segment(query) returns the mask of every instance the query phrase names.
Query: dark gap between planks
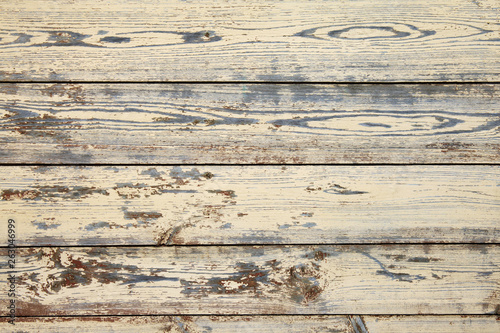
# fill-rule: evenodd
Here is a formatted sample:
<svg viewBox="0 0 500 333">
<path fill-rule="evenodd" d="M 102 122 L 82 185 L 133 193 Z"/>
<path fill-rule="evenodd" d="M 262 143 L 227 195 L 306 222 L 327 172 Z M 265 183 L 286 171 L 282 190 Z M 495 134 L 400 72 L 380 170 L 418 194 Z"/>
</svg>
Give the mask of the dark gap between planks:
<svg viewBox="0 0 500 333">
<path fill-rule="evenodd" d="M 296 314 L 292 313 L 288 314 L 280 314 L 272 313 L 270 314 L 191 314 L 185 315 L 191 317 L 247 317 L 290 317 L 320 317 L 333 316 L 337 317 L 346 316 L 355 316 L 386 317 L 451 317 L 482 317 L 486 318 L 499 316 L 496 314 L 420 314 L 389 314 L 391 315 L 383 314 Z M 172 314 L 146 314 L 136 315 L 132 314 L 112 315 L 63 315 L 29 316 L 15 316 L 18 318 L 70 318 L 93 317 L 99 318 L 100 317 L 157 317 L 180 316 L 184 314 L 174 313 Z M 0 316 L 0 318 L 10 318 L 7 316 Z"/>
<path fill-rule="evenodd" d="M 82 166 L 132 166 L 130 167 L 139 166 L 164 167 L 187 166 L 226 166 L 230 167 L 249 166 L 353 166 L 357 167 L 396 166 L 500 166 L 500 163 L 487 163 L 483 162 L 461 163 L 383 163 L 320 163 L 242 163 L 219 163 L 175 163 L 171 164 L 167 163 L 0 163 L 0 166 L 48 166 L 59 167 L 73 166 L 77 167 Z"/>
<path fill-rule="evenodd" d="M 280 85 L 453 85 L 485 85 L 500 84 L 500 81 L 425 81 L 417 82 L 411 81 L 369 82 L 335 81 L 328 82 L 320 81 L 76 81 L 53 81 L 41 80 L 39 81 L 0 81 L 1 84 L 186 84 L 213 85 L 236 84 L 254 84 L 269 85 L 273 84 Z"/>
<path fill-rule="evenodd" d="M 33 248 L 116 248 L 140 248 L 179 247 L 179 248 L 186 247 L 252 247 L 256 246 L 263 247 L 279 247 L 296 246 L 300 247 L 315 246 L 369 246 L 373 245 L 384 246 L 400 245 L 411 246 L 424 246 L 429 245 L 441 247 L 451 245 L 477 245 L 500 246 L 499 242 L 488 243 L 482 242 L 470 242 L 466 243 L 462 242 L 423 242 L 419 243 L 415 242 L 374 242 L 372 243 L 278 243 L 263 243 L 213 244 L 164 244 L 160 245 L 156 244 L 129 244 L 107 245 L 42 245 L 38 246 L 28 245 L 15 246 L 16 249 Z M 0 249 L 5 249 L 10 248 L 7 246 L 0 246 Z"/>
</svg>

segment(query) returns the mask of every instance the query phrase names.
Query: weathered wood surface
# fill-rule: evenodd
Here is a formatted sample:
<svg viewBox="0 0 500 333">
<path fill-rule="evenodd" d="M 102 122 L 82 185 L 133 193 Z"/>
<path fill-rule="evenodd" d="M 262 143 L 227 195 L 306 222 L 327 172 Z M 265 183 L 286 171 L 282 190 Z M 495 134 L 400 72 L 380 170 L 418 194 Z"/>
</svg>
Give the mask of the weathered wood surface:
<svg viewBox="0 0 500 333">
<path fill-rule="evenodd" d="M 15 330 L 6 322 L 4 318 L 0 318 L 0 331 L 5 332 L 34 332 L 45 333 L 52 332 L 57 333 L 72 332 L 89 333 L 140 332 L 163 333 L 167 332 L 190 333 L 209 333 L 261 332 L 320 333 L 328 332 L 335 333 L 433 333 L 497 333 L 500 329 L 500 321 L 494 316 L 329 316 L 325 315 L 307 316 L 284 316 L 141 316 L 67 317 L 19 317 L 16 322 Z"/>
<path fill-rule="evenodd" d="M 379 316 L 362 316 L 366 331 L 357 331 L 360 333 L 417 333 L 428 332 L 445 333 L 471 332 L 469 333 L 479 332 L 498 333 L 500 330 L 500 321 L 498 316 L 485 317 L 469 316 L 393 316 L 386 317 Z"/>
<path fill-rule="evenodd" d="M 314 0 L 200 1 L 118 0 L 108 4 L 93 0 L 0 0 L 0 173 L 0 216 L 16 220 L 16 263 L 16 331 L 63 332 L 255 332 L 500 332 L 500 109 L 498 104 L 500 64 L 500 3 L 496 0 L 376 0 L 340 1 Z M 5 229 L 0 235 L 0 315 L 7 315 L 7 234 Z M 0 331 L 13 330 L 6 317 L 0 317 Z"/>
<path fill-rule="evenodd" d="M 91 81 L 166 81 L 329 81 L 491 81 L 498 80 L 500 65 L 499 3 L 495 0 L 423 0 L 403 1 L 397 0 L 325 1 L 275 1 L 271 0 L 245 1 L 147 1 L 121 0 L 108 3 L 91 0 L 2 0 L 0 4 L 0 60 L 0 80 L 17 81 L 49 80 L 54 81 L 82 80 Z"/>
<path fill-rule="evenodd" d="M 16 269 L 17 316 L 77 315 L 214 314 L 473 314 L 498 314 L 500 310 L 500 247 L 493 245 L 388 245 L 312 246 L 168 247 L 68 248 L 25 248 L 17 250 Z M 0 292 L 5 295 L 8 287 L 6 274 L 1 275 Z M 6 300 L 1 300 L 0 314 L 5 315 L 7 311 Z M 4 265 L 7 250 L 2 248 L 0 254 Z"/>
<path fill-rule="evenodd" d="M 108 245 L 203 244 L 234 244 L 393 243 L 500 242 L 500 166 L 465 166 L 112 166 L 72 167 L 68 166 L 5 166 L 0 169 L 0 215 L 16 220 L 17 245 L 30 246 L 59 245 Z M 7 232 L 0 234 L 0 244 L 7 245 Z"/>
<path fill-rule="evenodd" d="M 500 87 L 496 85 L 324 85 L 208 84 L 204 85 L 88 84 L 0 84 L 0 163 L 123 163 L 168 163 L 247 163 L 254 164 L 277 163 L 354 163 L 358 164 L 381 163 L 499 163 L 500 159 Z"/>
<path fill-rule="evenodd" d="M 57 333 L 68 332 L 92 333 L 131 332 L 166 333 L 164 332 L 180 333 L 225 332 L 229 333 L 242 332 L 264 332 L 317 333 L 324 332 L 355 333 L 348 317 L 344 316 L 149 316 L 145 317 L 137 316 L 124 317 L 116 316 L 109 317 L 87 317 L 73 318 L 69 317 L 57 318 L 48 318 L 24 317 L 17 320 L 14 332 L 19 332 L 23 329 L 27 332 L 53 332 Z M 12 329 L 12 325 L 2 322 L 0 317 L 0 330 L 5 329 L 4 333 Z M 482 320 L 487 326 L 495 327 L 491 320 Z"/>
</svg>

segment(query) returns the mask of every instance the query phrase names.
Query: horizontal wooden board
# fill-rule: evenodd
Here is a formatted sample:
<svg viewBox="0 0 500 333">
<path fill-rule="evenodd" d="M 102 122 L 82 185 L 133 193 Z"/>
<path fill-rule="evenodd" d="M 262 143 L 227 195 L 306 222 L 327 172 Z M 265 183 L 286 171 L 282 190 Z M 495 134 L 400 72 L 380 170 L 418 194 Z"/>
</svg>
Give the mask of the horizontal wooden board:
<svg viewBox="0 0 500 333">
<path fill-rule="evenodd" d="M 479 332 L 485 332 L 494 333 L 500 331 L 500 321 L 498 316 L 485 317 L 465 316 L 402 316 L 391 316 L 387 317 L 379 316 L 362 316 L 367 331 L 358 331 L 361 333 L 399 333 L 403 332 L 408 333 L 434 332 L 438 333 Z"/>
<path fill-rule="evenodd" d="M 393 243 L 500 242 L 500 167 L 496 166 L 119 166 L 108 167 L 102 166 L 75 167 L 63 166 L 7 166 L 0 168 L 0 213 L 5 221 L 10 218 L 16 221 L 17 244 L 25 246 L 74 245 L 232 244 Z M 0 244 L 7 245 L 7 229 L 0 233 Z"/>
<path fill-rule="evenodd" d="M 500 247 L 495 245 L 351 245 L 347 246 L 283 246 L 197 247 L 29 248 L 17 249 L 15 268 L 16 284 L 16 314 L 20 316 L 74 315 L 219 314 L 472 314 L 499 314 Z M 4 269 L 1 276 L 0 293 L 7 296 L 7 273 Z M 0 315 L 6 315 L 8 299 L 1 299 Z M 0 250 L 2 266 L 7 262 L 7 248 Z"/>
<path fill-rule="evenodd" d="M 93 81 L 180 81 L 356 81 L 360 82 L 391 81 L 495 81 L 500 73 L 500 54 L 499 5 L 497 0 L 415 0 L 411 1 L 385 0 L 333 1 L 325 0 L 303 1 L 298 0 L 214 1 L 210 0 L 198 1 L 119 0 L 109 3 L 93 0 L 2 0 L 0 4 L 0 60 L 0 80 L 17 81 L 49 80 L 54 81 L 80 80 Z"/>
<path fill-rule="evenodd" d="M 60 333 L 67 332 L 94 333 L 119 332 L 123 333 L 127 332 L 134 333 L 138 331 L 152 333 L 160 332 L 185 333 L 225 332 L 229 333 L 242 332 L 266 332 L 315 333 L 324 332 L 355 333 L 348 318 L 344 316 L 220 316 L 148 316 L 144 317 L 136 316 L 118 317 L 113 316 L 109 317 L 56 317 L 50 318 L 22 317 L 17 319 L 14 332 L 20 331 L 45 333 L 49 332 Z M 8 332 L 10 328 L 6 322 L 0 320 L 0 328 L 4 332 Z M 488 325 L 492 327 L 491 320 L 483 320 Z"/>
<path fill-rule="evenodd" d="M 357 163 L 500 163 L 500 87 L 496 85 L 350 85 L 184 84 L 180 85 L 112 84 L 0 84 L 0 163 L 76 163 L 87 164 L 98 163 L 143 164 L 246 163 L 255 164 L 278 163 Z"/>
<path fill-rule="evenodd" d="M 6 318 L 0 318 L 0 329 L 4 332 L 18 332 L 61 333 L 70 332 L 91 333 L 98 332 L 102 333 L 129 332 L 134 333 L 138 331 L 156 333 L 172 332 L 185 333 L 200 333 L 211 332 L 215 333 L 258 332 L 322 333 L 326 332 L 337 333 L 419 333 L 423 332 L 432 333 L 497 333 L 500 329 L 500 321 L 493 316 L 328 316 L 324 315 L 314 316 L 284 316 L 131 316 L 123 317 L 119 316 L 99 317 L 20 317 L 15 320 L 15 327 L 8 324 Z"/>
</svg>

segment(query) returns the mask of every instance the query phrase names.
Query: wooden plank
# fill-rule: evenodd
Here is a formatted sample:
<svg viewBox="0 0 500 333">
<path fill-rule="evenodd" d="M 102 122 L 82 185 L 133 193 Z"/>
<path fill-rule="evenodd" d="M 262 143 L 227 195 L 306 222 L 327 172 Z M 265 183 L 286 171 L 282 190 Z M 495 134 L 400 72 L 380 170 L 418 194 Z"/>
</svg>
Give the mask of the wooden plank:
<svg viewBox="0 0 500 333">
<path fill-rule="evenodd" d="M 431 332 L 447 333 L 468 332 L 473 333 L 478 332 L 498 333 L 500 329 L 500 321 L 498 316 L 481 317 L 473 316 L 391 316 L 387 317 L 381 316 L 363 316 L 364 323 L 367 325 L 369 333 L 397 333 L 404 332 L 408 333 Z"/>
<path fill-rule="evenodd" d="M 148 1 L 122 0 L 104 3 L 93 0 L 70 2 L 63 0 L 3 0 L 0 4 L 0 20 L 2 27 L 0 34 L 0 80 L 17 81 L 51 80 L 122 81 L 318 81 L 326 82 L 341 81 L 495 81 L 500 73 L 499 3 L 495 0 L 416 0 L 402 2 L 398 0 L 364 0 L 343 2 L 322 0 L 308 1 L 293 0 L 277 1 L 268 0 L 219 2 L 205 1 Z"/>
<path fill-rule="evenodd" d="M 246 163 L 255 164 L 278 163 L 351 163 L 360 164 L 383 163 L 500 163 L 500 111 L 498 99 L 500 87 L 495 85 L 309 85 L 211 84 L 207 85 L 69 84 L 0 84 L 0 163 L 126 163 L 182 163 Z"/>
<path fill-rule="evenodd" d="M 496 166 L 248 166 L 97 166 L 81 167 L 57 166 L 47 167 L 12 166 L 0 168 L 0 215 L 16 221 L 17 244 L 25 246 L 63 245 L 142 245 L 171 244 L 232 244 L 393 243 L 500 242 L 500 168 Z M 7 244 L 7 230 L 0 232 L 0 244 Z"/>
<path fill-rule="evenodd" d="M 493 245 L 352 245 L 348 246 L 279 246 L 201 247 L 27 248 L 17 249 L 16 266 L 16 315 L 21 316 L 77 315 L 216 314 L 438 314 L 499 314 L 500 247 Z M 1 275 L 0 293 L 7 295 L 7 273 Z M 7 315 L 7 300 L 1 300 L 0 315 Z M 3 265 L 6 261 L 7 249 L 0 250 Z"/>
<path fill-rule="evenodd" d="M 347 316 L 287 316 L 149 316 L 61 317 L 17 317 L 14 331 L 13 326 L 8 324 L 5 318 L 0 318 L 0 329 L 4 332 L 26 332 L 53 333 L 70 332 L 95 333 L 130 332 L 134 333 L 138 331 L 151 332 L 206 332 L 223 333 L 246 332 L 264 332 L 317 333 L 324 332 L 347 333 L 359 333 L 352 325 Z M 411 333 L 429 332 L 450 333 L 497 333 L 500 328 L 500 321 L 493 316 L 361 316 L 363 321 L 367 324 L 367 330 L 363 332 L 378 333 L 398 333 L 402 332 Z"/>
<path fill-rule="evenodd" d="M 311 333 L 320 332 L 355 333 L 348 318 L 344 316 L 149 316 L 145 317 L 137 316 L 120 317 L 115 315 L 108 317 L 54 317 L 50 318 L 22 317 L 18 318 L 15 325 L 16 332 L 23 330 L 30 332 L 35 331 L 40 333 L 51 332 L 57 333 L 68 332 L 94 333 L 129 332 L 134 333 L 140 331 L 153 333 L 158 332 L 187 332 L 191 333 L 206 332 L 225 332 L 229 333 L 242 332 L 281 332 L 300 333 L 307 332 Z M 13 328 L 0 318 L 0 328 L 4 333 Z M 486 324 L 492 325 L 485 320 Z"/>
</svg>

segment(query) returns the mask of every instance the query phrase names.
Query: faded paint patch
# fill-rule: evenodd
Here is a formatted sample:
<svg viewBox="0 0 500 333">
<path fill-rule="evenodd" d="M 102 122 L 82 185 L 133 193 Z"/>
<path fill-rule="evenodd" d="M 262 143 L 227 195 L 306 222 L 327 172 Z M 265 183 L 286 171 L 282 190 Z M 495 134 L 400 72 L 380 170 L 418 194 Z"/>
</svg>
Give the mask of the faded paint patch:
<svg viewBox="0 0 500 333">
<path fill-rule="evenodd" d="M 158 122 L 170 122 L 174 119 L 176 118 L 168 117 L 155 117 L 154 116 L 153 121 Z"/>
<path fill-rule="evenodd" d="M 1 195 L 2 200 L 8 201 L 17 200 L 29 200 L 36 199 L 40 196 L 40 192 L 33 190 L 15 190 L 10 189 L 6 190 L 2 190 Z"/>
<path fill-rule="evenodd" d="M 124 218 L 127 219 L 143 220 L 144 221 L 158 219 L 164 216 L 160 213 L 156 212 L 135 212 L 125 211 L 124 214 Z"/>
<path fill-rule="evenodd" d="M 257 296 L 262 296 L 264 286 L 269 287 L 276 291 L 284 283 L 273 279 L 270 276 L 271 271 L 275 270 L 279 262 L 275 261 L 273 262 L 268 262 L 263 265 L 258 265 L 252 262 L 248 263 L 239 262 L 233 267 L 236 272 L 228 276 L 222 277 L 214 277 L 207 280 L 201 284 L 195 281 L 191 281 L 181 280 L 181 283 L 184 287 L 183 293 L 188 296 L 207 296 L 210 294 L 224 294 L 247 293 L 252 293 Z"/>
<path fill-rule="evenodd" d="M 100 42 L 119 43 L 129 43 L 131 40 L 131 38 L 127 37 L 121 37 L 111 36 L 107 36 L 109 37 L 104 37 L 99 40 Z"/>
<path fill-rule="evenodd" d="M 46 230 L 53 229 L 57 229 L 62 224 L 55 224 L 57 223 L 49 224 L 48 224 L 44 222 L 33 222 L 31 223 L 37 227 L 37 229 Z"/>
<path fill-rule="evenodd" d="M 291 267 L 288 271 L 289 277 L 286 284 L 291 288 L 291 298 L 298 303 L 307 304 L 317 299 L 323 291 L 327 284 L 325 281 L 321 282 L 321 273 L 318 265 L 313 263 L 309 264 L 301 264 Z"/>
<path fill-rule="evenodd" d="M 156 168 L 149 168 L 146 170 L 144 170 L 139 174 L 144 175 L 148 175 L 152 177 L 153 179 L 158 180 L 165 180 L 162 178 L 162 174 L 164 174 L 164 172 L 158 172 Z"/>
<path fill-rule="evenodd" d="M 196 323 L 193 317 L 189 316 L 176 316 L 174 317 L 167 317 L 166 321 L 161 328 L 161 332 L 167 333 L 199 333 L 212 331 L 211 327 L 200 327 Z"/>
<path fill-rule="evenodd" d="M 54 139 L 61 143 L 66 142 L 70 139 L 69 133 L 64 132 L 69 129 L 80 129 L 82 126 L 71 119 L 59 118 L 49 113 L 39 114 L 35 114 L 32 112 L 22 112 L 14 109 L 10 109 L 8 114 L 4 116 L 8 120 L 1 126 L 5 129 L 23 135 L 38 138 L 43 138 Z"/>
<path fill-rule="evenodd" d="M 36 298 L 43 298 L 43 295 L 54 294 L 68 288 L 74 288 L 87 285 L 94 283 L 101 284 L 109 284 L 132 285 L 140 283 L 149 283 L 157 281 L 171 281 L 176 282 L 179 278 L 159 276 L 148 271 L 144 271 L 134 265 L 127 265 L 114 263 L 92 257 L 77 256 L 69 251 L 65 251 L 58 248 L 44 248 L 42 249 L 34 249 L 30 255 L 26 257 L 27 262 L 43 268 L 33 272 L 27 272 L 19 276 L 18 283 L 26 287 Z M 102 257 L 102 253 L 98 253 L 99 257 Z"/>
<path fill-rule="evenodd" d="M 175 237 L 179 234 L 182 229 L 188 227 L 193 226 L 189 223 L 182 223 L 181 225 L 173 226 L 169 228 L 165 229 L 160 228 L 155 237 L 155 241 L 157 245 L 170 245 L 175 244 L 173 243 L 180 244 L 184 242 L 180 239 L 176 239 Z"/>
<path fill-rule="evenodd" d="M 196 43 L 213 42 L 222 40 L 223 39 L 219 36 L 213 31 L 201 31 L 199 32 L 193 32 L 195 33 L 187 32 L 183 33 L 182 37 L 186 43 Z"/>
<path fill-rule="evenodd" d="M 110 228 L 110 224 L 107 222 L 94 222 L 96 223 L 92 223 L 85 226 L 85 230 L 90 231 L 95 231 L 96 229 L 103 228 Z"/>
<path fill-rule="evenodd" d="M 0 94 L 16 95 L 18 94 L 19 86 L 20 85 L 9 83 L 3 83 L 5 84 L 0 84 Z"/>
<path fill-rule="evenodd" d="M 171 169 L 170 173 L 170 177 L 175 178 L 173 179 L 185 181 L 186 179 L 199 180 L 201 179 L 202 175 L 197 168 L 193 168 L 190 170 L 183 170 L 181 166 L 176 166 Z"/>
<path fill-rule="evenodd" d="M 364 191 L 359 191 L 351 190 L 337 184 L 331 184 L 328 189 L 324 190 L 324 192 L 329 193 L 337 194 L 342 195 L 355 195 L 369 193 Z"/>
<path fill-rule="evenodd" d="M 320 265 L 314 262 L 306 262 L 297 264 L 290 267 L 283 267 L 285 264 L 277 260 L 270 260 L 262 264 L 258 264 L 254 262 L 238 262 L 232 268 L 235 273 L 221 277 L 214 277 L 204 281 L 192 281 L 182 280 L 180 281 L 184 289 L 182 293 L 189 297 L 207 297 L 212 294 L 245 294 L 252 297 L 267 298 L 272 298 L 276 295 L 287 295 L 290 301 L 301 304 L 306 305 L 318 299 L 329 282 L 323 277 Z"/>
<path fill-rule="evenodd" d="M 431 262 L 442 261 L 443 259 L 432 258 L 426 257 L 413 257 L 406 260 L 409 262 L 421 262 L 426 263 Z"/>
<path fill-rule="evenodd" d="M 366 327 L 366 323 L 364 321 L 362 316 L 358 316 L 350 315 L 349 318 L 351 325 L 354 331 L 354 333 L 369 333 L 369 332 Z"/>
<path fill-rule="evenodd" d="M 207 192 L 212 193 L 218 194 L 232 198 L 236 197 L 235 191 L 231 190 L 207 190 Z"/>
<path fill-rule="evenodd" d="M 86 198 L 92 195 L 103 195 L 108 196 L 109 194 L 106 190 L 95 188 L 97 187 L 73 186 L 72 187 L 57 185 L 53 185 L 51 186 L 33 186 L 33 189 L 21 190 L 6 189 L 1 192 L 0 196 L 2 200 L 10 201 L 13 200 L 50 200 L 54 198 L 71 199 L 79 199 Z"/>
<path fill-rule="evenodd" d="M 369 192 L 363 191 L 351 190 L 345 187 L 335 183 L 328 183 L 325 185 L 316 186 L 313 184 L 309 185 L 304 189 L 308 192 L 322 191 L 326 193 L 342 195 L 354 195 L 365 194 Z"/>
<path fill-rule="evenodd" d="M 371 255 L 367 253 L 363 252 L 362 253 L 362 254 L 374 261 L 381 267 L 381 270 L 377 270 L 375 274 L 380 275 L 386 276 L 394 280 L 405 282 L 409 282 L 411 283 L 415 281 L 424 280 L 427 278 L 423 276 L 418 274 L 416 275 L 411 275 L 407 273 L 393 272 L 386 268 L 382 262 Z"/>
<path fill-rule="evenodd" d="M 428 149 L 437 149 L 444 153 L 451 152 L 473 152 L 476 150 L 473 150 L 474 144 L 458 142 L 440 142 L 442 143 L 437 143 L 427 144 L 425 147 Z"/>
<path fill-rule="evenodd" d="M 149 197 L 153 195 L 159 195 L 167 193 L 197 193 L 197 190 L 184 190 L 180 189 L 181 185 L 187 185 L 183 181 L 182 184 L 180 185 L 176 183 L 167 183 L 159 185 L 152 185 L 141 183 L 117 183 L 113 190 L 115 190 L 118 195 L 124 199 L 131 199 L 143 197 Z"/>
<path fill-rule="evenodd" d="M 77 103 L 82 105 L 89 104 L 86 100 L 85 90 L 82 85 L 68 84 L 54 84 L 40 89 L 40 92 L 54 100 L 57 97 L 64 99 L 57 101 L 56 105 L 62 105 L 62 103 Z"/>
<path fill-rule="evenodd" d="M 33 46 L 51 47 L 76 46 L 96 47 L 100 47 L 99 45 L 95 45 L 85 42 L 84 40 L 92 36 L 90 35 L 85 35 L 77 32 L 67 31 L 42 31 L 49 35 L 46 42 L 41 43 L 37 44 L 33 44 Z"/>
</svg>

